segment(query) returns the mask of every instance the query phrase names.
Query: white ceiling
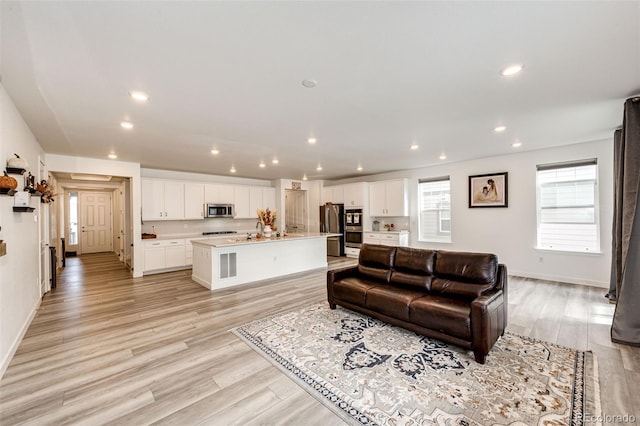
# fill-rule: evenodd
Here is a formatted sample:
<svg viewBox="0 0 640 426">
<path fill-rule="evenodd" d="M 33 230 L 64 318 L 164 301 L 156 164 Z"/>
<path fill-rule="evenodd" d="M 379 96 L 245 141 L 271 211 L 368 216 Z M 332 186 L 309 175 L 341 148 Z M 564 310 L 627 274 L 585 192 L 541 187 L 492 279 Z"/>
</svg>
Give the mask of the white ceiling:
<svg viewBox="0 0 640 426">
<path fill-rule="evenodd" d="M 325 2 L 249 2 L 85 1 L 16 2 L 1 1 L 1 81 L 46 152 L 100 158 L 115 152 L 120 160 L 140 163 L 143 167 L 227 175 L 234 164 L 238 176 L 269 179 L 302 177 L 332 179 L 438 164 L 443 153 L 449 162 L 512 153 L 514 140 L 522 141 L 521 151 L 606 139 L 621 122 L 624 98 L 640 93 L 640 1 L 564 2 Z M 524 72 L 506 79 L 497 72 L 507 64 L 524 62 Z M 127 94 L 134 89 L 150 93 L 148 104 L 134 103 Z M 300 83 L 305 79 L 317 80 L 317 87 L 308 90 Z M 129 132 L 118 126 L 125 118 L 136 125 Z M 495 134 L 492 129 L 500 123 L 509 127 L 505 133 Z M 306 142 L 311 135 L 319 141 L 313 146 Z M 213 147 L 220 149 L 218 157 L 209 153 Z M 411 143 L 419 144 L 419 150 L 409 150 Z"/>
</svg>

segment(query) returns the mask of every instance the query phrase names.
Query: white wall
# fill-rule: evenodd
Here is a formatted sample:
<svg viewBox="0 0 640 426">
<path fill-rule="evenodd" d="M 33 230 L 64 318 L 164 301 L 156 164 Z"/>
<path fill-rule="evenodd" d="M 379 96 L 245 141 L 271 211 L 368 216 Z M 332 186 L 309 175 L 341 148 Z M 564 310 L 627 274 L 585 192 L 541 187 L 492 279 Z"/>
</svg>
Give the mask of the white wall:
<svg viewBox="0 0 640 426">
<path fill-rule="evenodd" d="M 39 239 L 37 218 L 43 205 L 36 196 L 31 199 L 31 206 L 37 209 L 31 213 L 14 213 L 12 208 L 14 203 L 14 197 L 4 195 L 0 197 L 0 238 L 6 242 L 7 254 L 0 258 L 0 377 L 2 376 L 38 308 L 40 302 L 39 277 Z M 37 176 L 39 157 L 44 158 L 44 152 L 17 110 L 1 83 L 0 86 L 0 159 L 3 163 L 2 170 L 6 164 L 6 160 L 16 153 L 26 160 L 32 173 Z M 12 175 L 18 182 L 18 191 L 24 188 L 24 176 Z"/>
<path fill-rule="evenodd" d="M 448 250 L 492 252 L 498 255 L 500 261 L 507 264 L 508 274 L 609 288 L 611 241 L 611 229 L 613 210 L 613 141 L 601 141 L 541 150 L 523 152 L 514 154 L 377 175 L 335 182 L 339 184 L 365 180 L 369 182 L 401 177 L 410 178 L 410 246 L 425 247 Z M 536 249 L 537 220 L 536 215 L 536 165 L 582 159 L 597 158 L 599 174 L 600 227 L 601 253 L 593 254 L 563 253 Z M 418 242 L 418 221 L 417 188 L 419 178 L 439 177 L 450 175 L 452 196 L 452 244 Z M 468 209 L 468 176 L 508 171 L 508 208 Z M 393 218 L 397 226 L 399 218 Z"/>
</svg>

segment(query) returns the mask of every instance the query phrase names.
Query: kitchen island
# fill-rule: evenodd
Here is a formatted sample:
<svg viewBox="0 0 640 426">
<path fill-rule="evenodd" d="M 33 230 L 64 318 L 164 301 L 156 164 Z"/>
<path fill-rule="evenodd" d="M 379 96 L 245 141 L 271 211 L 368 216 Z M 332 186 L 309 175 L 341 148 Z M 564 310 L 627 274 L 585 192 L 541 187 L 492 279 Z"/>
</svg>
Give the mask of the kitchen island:
<svg viewBox="0 0 640 426">
<path fill-rule="evenodd" d="M 226 239 L 206 240 L 193 240 L 193 260 L 192 279 L 196 282 L 209 289 L 214 290 L 266 279 L 327 267 L 327 237 L 341 235 L 330 233 L 303 233 L 298 234 L 289 234 L 284 237 L 262 238 L 231 237 Z"/>
</svg>

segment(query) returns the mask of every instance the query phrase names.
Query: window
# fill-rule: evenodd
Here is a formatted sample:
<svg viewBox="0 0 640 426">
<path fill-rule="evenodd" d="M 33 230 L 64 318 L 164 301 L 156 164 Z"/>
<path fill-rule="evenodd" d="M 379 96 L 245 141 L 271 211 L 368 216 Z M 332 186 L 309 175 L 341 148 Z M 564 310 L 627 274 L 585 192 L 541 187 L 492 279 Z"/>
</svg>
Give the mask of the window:
<svg viewBox="0 0 640 426">
<path fill-rule="evenodd" d="M 418 191 L 420 213 L 419 216 L 419 240 L 433 242 L 451 242 L 451 217 L 450 180 L 448 176 L 445 177 L 419 180 Z"/>
<path fill-rule="evenodd" d="M 596 188 L 597 182 L 597 159 L 558 164 L 537 165 L 537 192 L 538 248 L 564 251 L 587 252 L 596 252 L 600 251 L 598 217 L 598 201 Z"/>
</svg>

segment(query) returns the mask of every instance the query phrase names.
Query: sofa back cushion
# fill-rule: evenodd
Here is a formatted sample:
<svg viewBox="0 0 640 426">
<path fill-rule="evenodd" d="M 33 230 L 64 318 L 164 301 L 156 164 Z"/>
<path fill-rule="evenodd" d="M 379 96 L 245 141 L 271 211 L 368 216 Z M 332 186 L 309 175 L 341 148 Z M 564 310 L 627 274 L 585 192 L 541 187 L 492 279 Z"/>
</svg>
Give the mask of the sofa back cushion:
<svg viewBox="0 0 640 426">
<path fill-rule="evenodd" d="M 377 245 L 363 244 L 359 256 L 358 270 L 361 275 L 383 281 L 388 283 L 391 275 L 391 269 L 393 264 L 396 251 L 396 247 Z"/>
<path fill-rule="evenodd" d="M 431 290 L 437 292 L 465 297 L 476 297 L 488 290 L 492 289 L 496 285 L 497 277 L 498 262 L 497 258 L 494 254 L 480 253 L 452 252 L 442 250 L 437 252 L 434 271 L 435 276 L 432 281 Z"/>
<path fill-rule="evenodd" d="M 420 249 L 404 247 L 397 247 L 393 269 L 391 276 L 391 283 L 409 286 L 413 288 L 430 291 L 434 267 L 435 251 L 431 250 Z"/>
</svg>

